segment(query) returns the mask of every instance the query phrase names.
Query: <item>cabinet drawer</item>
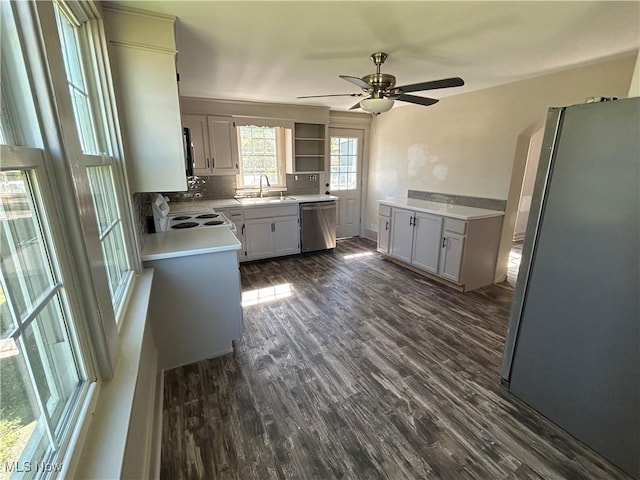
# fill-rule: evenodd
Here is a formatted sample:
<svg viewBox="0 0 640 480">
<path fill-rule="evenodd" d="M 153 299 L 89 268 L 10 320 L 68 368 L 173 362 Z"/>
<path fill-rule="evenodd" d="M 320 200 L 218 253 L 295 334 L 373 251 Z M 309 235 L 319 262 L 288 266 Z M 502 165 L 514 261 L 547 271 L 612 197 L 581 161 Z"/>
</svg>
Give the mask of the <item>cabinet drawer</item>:
<svg viewBox="0 0 640 480">
<path fill-rule="evenodd" d="M 466 235 L 466 230 L 467 222 L 463 220 L 456 219 L 445 217 L 444 220 L 444 230 L 447 231 L 457 233 L 462 235 Z"/>
<path fill-rule="evenodd" d="M 391 207 L 386 205 L 379 204 L 378 211 L 378 215 L 381 216 L 386 217 L 390 217 L 391 215 Z"/>
<path fill-rule="evenodd" d="M 244 208 L 244 215 L 245 219 L 267 218 L 281 216 L 294 215 L 298 215 L 298 204 L 293 204 L 295 205 L 256 207 Z"/>
<path fill-rule="evenodd" d="M 244 218 L 243 209 L 238 207 L 233 207 L 235 208 L 229 208 L 226 215 L 232 221 L 240 221 Z"/>
</svg>

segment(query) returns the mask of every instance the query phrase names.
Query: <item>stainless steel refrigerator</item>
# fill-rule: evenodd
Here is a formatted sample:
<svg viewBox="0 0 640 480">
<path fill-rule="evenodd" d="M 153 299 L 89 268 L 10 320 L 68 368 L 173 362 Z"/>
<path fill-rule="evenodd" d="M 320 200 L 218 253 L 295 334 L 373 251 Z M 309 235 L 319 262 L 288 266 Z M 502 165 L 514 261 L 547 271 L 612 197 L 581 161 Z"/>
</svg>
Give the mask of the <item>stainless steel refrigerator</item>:
<svg viewBox="0 0 640 480">
<path fill-rule="evenodd" d="M 549 110 L 539 165 L 501 369 L 502 381 L 512 393 L 635 478 L 640 478 L 640 260 L 639 256 L 640 214 L 640 98 L 577 105 Z"/>
</svg>

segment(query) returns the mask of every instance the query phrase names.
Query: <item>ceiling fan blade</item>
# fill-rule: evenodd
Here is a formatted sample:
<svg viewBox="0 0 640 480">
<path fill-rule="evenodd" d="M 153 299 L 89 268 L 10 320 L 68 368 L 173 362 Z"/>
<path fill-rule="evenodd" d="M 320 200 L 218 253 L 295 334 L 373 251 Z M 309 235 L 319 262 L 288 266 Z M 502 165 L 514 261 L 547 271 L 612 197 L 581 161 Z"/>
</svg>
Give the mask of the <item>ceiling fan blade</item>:
<svg viewBox="0 0 640 480">
<path fill-rule="evenodd" d="M 361 79 L 362 78 L 352 76 L 344 75 L 339 75 L 339 77 L 350 82 L 363 89 L 364 90 L 370 90 L 372 87 L 368 83 Z"/>
<path fill-rule="evenodd" d="M 457 77 L 453 77 L 444 79 L 400 86 L 395 88 L 395 90 L 404 93 L 426 90 L 438 89 L 443 88 L 455 87 L 464 85 L 464 79 Z"/>
<path fill-rule="evenodd" d="M 348 110 L 354 110 L 360 108 L 361 108 L 360 103 L 361 102 L 359 102 L 355 104 Z"/>
<path fill-rule="evenodd" d="M 337 97 L 344 96 L 357 97 L 365 95 L 362 93 L 351 93 L 349 94 L 335 94 L 319 95 L 301 96 L 295 97 L 298 99 L 310 98 L 329 97 Z"/>
<path fill-rule="evenodd" d="M 433 105 L 440 100 L 431 98 L 404 94 L 400 94 L 395 97 L 395 101 L 396 100 L 427 106 Z"/>
</svg>

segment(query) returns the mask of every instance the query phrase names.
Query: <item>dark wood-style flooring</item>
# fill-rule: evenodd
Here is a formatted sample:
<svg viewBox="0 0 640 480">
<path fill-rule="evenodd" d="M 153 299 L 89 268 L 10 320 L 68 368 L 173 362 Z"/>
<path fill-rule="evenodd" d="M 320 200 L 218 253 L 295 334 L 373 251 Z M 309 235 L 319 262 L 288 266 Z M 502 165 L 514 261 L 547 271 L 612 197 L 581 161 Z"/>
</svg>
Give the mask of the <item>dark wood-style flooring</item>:
<svg viewBox="0 0 640 480">
<path fill-rule="evenodd" d="M 163 479 L 404 479 L 623 479 L 625 474 L 503 390 L 499 383 L 499 369 L 517 268 L 516 254 L 508 282 L 462 294 L 383 260 L 369 240 L 341 240 L 334 252 L 290 257 L 242 265 L 245 333 L 234 354 L 166 371 L 161 473 Z"/>
</svg>

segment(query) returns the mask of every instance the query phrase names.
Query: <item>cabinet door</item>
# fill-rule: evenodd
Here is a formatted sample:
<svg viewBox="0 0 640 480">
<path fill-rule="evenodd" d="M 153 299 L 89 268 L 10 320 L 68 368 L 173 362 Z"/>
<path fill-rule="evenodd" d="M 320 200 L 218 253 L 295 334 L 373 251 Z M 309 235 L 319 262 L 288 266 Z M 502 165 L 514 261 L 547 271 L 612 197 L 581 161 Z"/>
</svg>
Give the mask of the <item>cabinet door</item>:
<svg viewBox="0 0 640 480">
<path fill-rule="evenodd" d="M 392 208 L 391 240 L 389 254 L 398 259 L 407 263 L 411 263 L 413 239 L 413 220 L 414 212 L 407 210 Z"/>
<path fill-rule="evenodd" d="M 273 256 L 274 247 L 273 243 L 272 218 L 261 218 L 259 219 L 245 220 L 245 240 L 247 255 L 247 260 L 262 258 L 267 258 Z"/>
<path fill-rule="evenodd" d="M 110 51 L 119 113 L 122 124 L 129 183 L 131 192 L 150 192 L 183 191 L 187 188 L 178 91 L 176 79 L 175 56 L 162 51 L 112 44 Z"/>
<path fill-rule="evenodd" d="M 384 253 L 389 253 L 390 233 L 390 225 L 391 221 L 390 217 L 379 216 L 378 236 L 378 240 L 377 251 Z"/>
<path fill-rule="evenodd" d="M 446 232 L 442 238 L 440 263 L 439 268 L 439 274 L 443 277 L 459 283 L 465 236 L 450 232 Z"/>
<path fill-rule="evenodd" d="M 215 175 L 236 174 L 239 172 L 238 165 L 238 155 L 236 129 L 231 118 L 227 117 L 207 116 L 209 136 L 211 160 L 211 172 Z"/>
<path fill-rule="evenodd" d="M 440 243 L 442 236 L 442 226 L 443 218 L 439 216 L 422 213 L 416 213 L 415 216 L 414 236 L 412 262 L 413 265 L 432 273 L 438 274 L 440 250 Z"/>
<path fill-rule="evenodd" d="M 203 115 L 182 115 L 182 126 L 190 129 L 194 164 L 194 175 L 211 175 L 211 166 L 209 146 L 209 140 L 207 118 Z"/>
<path fill-rule="evenodd" d="M 273 243 L 274 247 L 274 256 L 287 255 L 300 253 L 298 217 L 296 216 L 287 216 L 285 217 L 276 217 L 272 218 L 274 239 Z"/>
</svg>

